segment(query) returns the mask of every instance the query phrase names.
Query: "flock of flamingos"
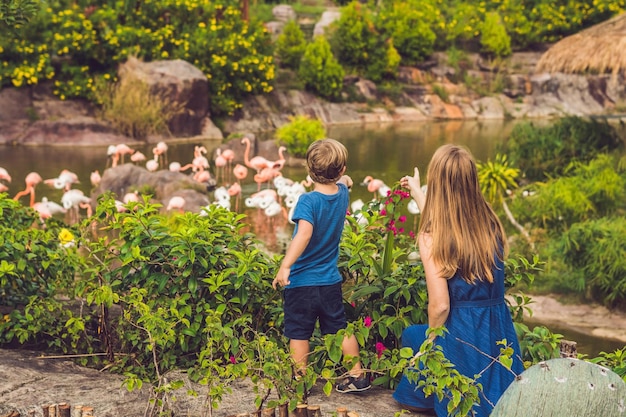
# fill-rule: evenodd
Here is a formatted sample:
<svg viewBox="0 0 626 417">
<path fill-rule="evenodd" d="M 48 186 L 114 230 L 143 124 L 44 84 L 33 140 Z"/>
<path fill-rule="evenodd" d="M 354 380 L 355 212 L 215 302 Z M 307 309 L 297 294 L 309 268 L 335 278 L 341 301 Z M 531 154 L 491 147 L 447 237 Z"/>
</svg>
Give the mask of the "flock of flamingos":
<svg viewBox="0 0 626 417">
<path fill-rule="evenodd" d="M 149 171 L 167 170 L 185 173 L 189 170 L 189 176 L 198 183 L 215 184 L 213 203 L 231 210 L 234 202 L 234 210 L 239 212 L 242 195 L 241 183 L 252 173 L 252 177 L 257 184 L 257 191 L 242 201 L 247 208 L 256 207 L 267 217 L 281 216 L 290 221 L 292 212 L 300 195 L 310 189 L 312 184 L 309 177 L 301 181 L 294 181 L 282 175 L 281 171 L 286 161 L 284 153 L 287 149 L 283 146 L 278 148 L 277 160 L 270 160 L 258 155 L 250 158 L 250 138 L 244 137 L 240 143 L 246 145 L 242 164 L 235 162 L 235 152 L 230 149 L 217 149 L 211 165 L 206 155 L 208 150 L 203 146 L 195 146 L 192 161 L 184 165 L 178 162 L 167 163 L 167 143 L 159 142 L 152 150 L 152 157 L 148 158 L 141 152 L 123 144 L 108 146 L 106 170 L 125 163 L 124 159 L 128 157 L 130 163 L 144 166 Z M 69 225 L 78 222 L 80 218 L 80 210 L 85 210 L 87 217 L 91 216 L 93 207 L 91 198 L 72 186 L 79 183 L 79 177 L 73 172 L 64 168 L 56 178 L 44 179 L 36 172 L 30 172 L 25 178 L 25 188 L 14 195 L 12 199 L 21 201 L 28 196 L 30 205 L 39 215 L 42 222 L 55 215 L 65 216 L 65 220 Z M 373 194 L 373 199 L 386 196 L 389 188 L 383 181 L 367 175 L 361 183 Z M 45 196 L 40 201 L 36 201 L 35 190 L 40 183 L 64 192 L 60 202 L 49 201 Z M 138 192 L 129 192 L 115 200 L 119 211 L 126 211 L 128 202 L 141 200 Z M 165 207 L 166 211 L 184 212 L 185 204 L 184 197 L 172 196 Z M 6 169 L 0 166 L 0 193 L 6 193 L 12 177 Z M 95 169 L 90 176 L 90 182 L 94 188 L 100 184 L 101 178 L 99 171 Z M 359 199 L 351 204 L 352 213 L 360 210 L 365 204 Z M 416 215 L 416 207 L 409 206 L 409 211 Z"/>
</svg>

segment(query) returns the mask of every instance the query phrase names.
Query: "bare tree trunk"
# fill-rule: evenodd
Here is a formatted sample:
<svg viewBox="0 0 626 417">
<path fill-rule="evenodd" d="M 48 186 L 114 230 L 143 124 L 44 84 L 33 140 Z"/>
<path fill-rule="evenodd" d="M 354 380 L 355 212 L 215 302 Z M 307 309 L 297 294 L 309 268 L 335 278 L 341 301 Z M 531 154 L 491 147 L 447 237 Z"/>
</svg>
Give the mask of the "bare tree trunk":
<svg viewBox="0 0 626 417">
<path fill-rule="evenodd" d="M 517 222 L 504 199 L 502 201 L 502 205 L 506 215 L 512 225 L 517 228 L 520 232 L 525 238 L 533 251 L 535 248 L 528 232 L 522 225 Z"/>
</svg>

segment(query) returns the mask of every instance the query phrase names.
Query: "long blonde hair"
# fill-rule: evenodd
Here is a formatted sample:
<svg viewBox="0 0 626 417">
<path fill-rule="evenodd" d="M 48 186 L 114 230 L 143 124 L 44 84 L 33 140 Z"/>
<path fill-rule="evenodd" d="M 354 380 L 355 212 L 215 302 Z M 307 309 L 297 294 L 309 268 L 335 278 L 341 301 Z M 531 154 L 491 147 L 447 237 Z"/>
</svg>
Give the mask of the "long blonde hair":
<svg viewBox="0 0 626 417">
<path fill-rule="evenodd" d="M 497 215 L 481 193 L 479 184 L 476 164 L 469 150 L 460 146 L 448 144 L 437 149 L 429 164 L 427 175 L 427 188 L 425 204 L 420 221 L 419 232 L 429 234 L 432 239 L 432 255 L 435 262 L 442 267 L 442 273 L 445 278 L 450 278 L 459 272 L 462 278 L 471 284 L 480 279 L 493 282 L 492 269 L 496 263 L 496 257 L 503 261 L 509 252 L 504 229 Z"/>
</svg>

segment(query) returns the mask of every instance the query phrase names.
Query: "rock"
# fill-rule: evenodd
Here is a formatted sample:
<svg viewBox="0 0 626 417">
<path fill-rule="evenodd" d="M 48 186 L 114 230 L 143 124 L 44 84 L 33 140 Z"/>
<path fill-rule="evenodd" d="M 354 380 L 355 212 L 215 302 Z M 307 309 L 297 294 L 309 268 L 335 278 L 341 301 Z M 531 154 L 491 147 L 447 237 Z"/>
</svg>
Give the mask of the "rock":
<svg viewBox="0 0 626 417">
<path fill-rule="evenodd" d="M 338 10 L 327 10 L 322 13 L 322 15 L 318 21 L 315 25 L 313 31 L 313 36 L 324 35 L 327 26 L 328 26 L 332 23 L 337 20 L 341 17 L 341 12 Z"/>
<path fill-rule="evenodd" d="M 504 119 L 504 109 L 500 101 L 497 97 L 493 97 L 483 97 L 479 99 L 472 102 L 472 106 L 477 114 L 477 118 L 482 119 Z"/>
<path fill-rule="evenodd" d="M 286 23 L 291 20 L 296 20 L 296 13 L 291 5 L 282 4 L 275 6 L 272 10 L 272 14 L 275 20 Z"/>
<path fill-rule="evenodd" d="M 181 196 L 186 200 L 184 211 L 200 212 L 200 209 L 210 203 L 208 193 L 210 188 L 215 187 L 215 181 L 208 183 L 200 183 L 194 180 L 190 176 L 180 172 L 172 172 L 168 170 L 162 170 L 151 172 L 142 167 L 137 166 L 132 163 L 129 163 L 106 169 L 102 175 L 101 182 L 91 194 L 92 205 L 95 205 L 99 196 L 108 191 L 112 191 L 120 202 L 126 193 L 135 191 L 144 192 L 148 189 L 153 195 L 153 201 L 163 204 L 163 212 L 172 196 Z"/>
<path fill-rule="evenodd" d="M 131 77 L 146 83 L 150 86 L 152 92 L 168 99 L 173 103 L 184 105 L 183 112 L 174 116 L 168 123 L 170 132 L 175 136 L 194 136 L 200 134 L 203 122 L 208 113 L 208 81 L 204 73 L 188 62 L 179 59 L 175 60 L 146 62 L 130 57 L 128 61 L 120 66 L 119 74 L 120 78 Z"/>
</svg>

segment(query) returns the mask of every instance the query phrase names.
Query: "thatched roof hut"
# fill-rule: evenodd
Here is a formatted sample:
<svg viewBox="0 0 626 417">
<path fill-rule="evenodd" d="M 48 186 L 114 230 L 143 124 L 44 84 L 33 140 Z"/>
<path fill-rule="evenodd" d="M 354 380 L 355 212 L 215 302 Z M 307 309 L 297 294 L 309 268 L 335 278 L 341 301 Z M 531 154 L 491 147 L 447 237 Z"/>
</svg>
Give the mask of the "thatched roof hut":
<svg viewBox="0 0 626 417">
<path fill-rule="evenodd" d="M 541 72 L 586 73 L 611 73 L 615 76 L 626 69 L 626 13 L 622 13 L 606 21 L 586 29 L 578 33 L 562 39 L 555 44 L 543 54 L 537 64 L 536 71 Z"/>
</svg>

